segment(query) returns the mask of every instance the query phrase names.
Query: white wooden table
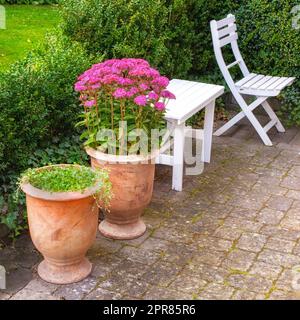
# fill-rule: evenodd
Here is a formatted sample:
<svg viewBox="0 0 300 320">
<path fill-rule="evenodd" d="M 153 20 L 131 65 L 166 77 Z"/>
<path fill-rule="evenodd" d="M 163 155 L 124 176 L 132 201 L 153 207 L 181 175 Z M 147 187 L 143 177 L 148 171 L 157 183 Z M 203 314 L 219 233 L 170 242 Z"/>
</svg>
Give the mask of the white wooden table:
<svg viewBox="0 0 300 320">
<path fill-rule="evenodd" d="M 178 191 L 182 191 L 183 174 L 184 164 L 184 153 L 185 137 L 190 136 L 195 134 L 197 137 L 201 136 L 203 140 L 202 147 L 202 160 L 205 162 L 210 162 L 214 118 L 215 100 L 224 93 L 224 87 L 216 85 L 190 81 L 175 79 L 169 83 L 168 89 L 176 96 L 176 100 L 170 100 L 167 107 L 165 118 L 168 122 L 168 126 L 173 130 L 173 155 L 164 154 L 160 154 L 156 163 L 173 166 L 173 170 L 172 189 Z M 204 130 L 195 129 L 189 130 L 185 125 L 186 121 L 195 114 L 205 108 Z"/>
</svg>

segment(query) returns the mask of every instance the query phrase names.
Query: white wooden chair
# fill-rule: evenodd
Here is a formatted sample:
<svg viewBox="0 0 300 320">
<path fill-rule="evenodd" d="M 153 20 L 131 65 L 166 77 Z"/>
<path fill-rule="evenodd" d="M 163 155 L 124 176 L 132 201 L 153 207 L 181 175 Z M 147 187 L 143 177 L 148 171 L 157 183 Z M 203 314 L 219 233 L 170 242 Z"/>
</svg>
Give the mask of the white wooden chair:
<svg viewBox="0 0 300 320">
<path fill-rule="evenodd" d="M 218 21 L 214 20 L 210 23 L 214 49 L 216 59 L 223 75 L 231 91 L 242 111 L 215 132 L 214 135 L 219 136 L 225 132 L 243 118 L 247 117 L 266 146 L 272 146 L 272 143 L 267 133 L 274 125 L 279 132 L 285 132 L 285 129 L 267 101 L 268 97 L 274 97 L 280 94 L 281 90 L 292 84 L 295 79 L 294 77 L 276 77 L 268 76 L 252 73 L 250 73 L 241 55 L 237 41 L 238 37 L 237 28 L 235 21 L 235 16 L 229 14 L 226 18 Z M 253 113 L 254 109 L 258 107 L 261 104 L 271 120 L 263 127 Z M 227 45 L 230 45 L 234 55 L 235 61 L 227 65 L 223 57 L 222 48 Z M 244 77 L 244 78 L 235 83 L 229 71 L 229 69 L 238 64 Z M 243 95 L 255 96 L 256 100 L 248 105 Z"/>
</svg>

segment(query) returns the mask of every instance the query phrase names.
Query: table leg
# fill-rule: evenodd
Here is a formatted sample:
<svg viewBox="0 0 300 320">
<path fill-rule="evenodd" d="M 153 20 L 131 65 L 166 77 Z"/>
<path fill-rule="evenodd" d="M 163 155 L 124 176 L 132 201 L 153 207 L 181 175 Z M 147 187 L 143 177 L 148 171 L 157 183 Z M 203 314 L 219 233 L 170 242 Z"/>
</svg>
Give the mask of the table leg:
<svg viewBox="0 0 300 320">
<path fill-rule="evenodd" d="M 185 123 L 179 125 L 178 126 L 177 124 L 174 130 L 174 143 L 173 150 L 174 148 L 173 161 L 173 172 L 172 189 L 178 191 L 182 191 L 183 177 L 184 157 L 184 153 L 185 131 Z"/>
<path fill-rule="evenodd" d="M 204 132 L 204 140 L 202 145 L 203 147 L 202 151 L 204 155 L 204 162 L 205 162 L 209 163 L 211 158 L 212 137 L 213 133 L 214 118 L 215 102 L 216 101 L 212 101 L 206 106 L 205 111 Z"/>
</svg>

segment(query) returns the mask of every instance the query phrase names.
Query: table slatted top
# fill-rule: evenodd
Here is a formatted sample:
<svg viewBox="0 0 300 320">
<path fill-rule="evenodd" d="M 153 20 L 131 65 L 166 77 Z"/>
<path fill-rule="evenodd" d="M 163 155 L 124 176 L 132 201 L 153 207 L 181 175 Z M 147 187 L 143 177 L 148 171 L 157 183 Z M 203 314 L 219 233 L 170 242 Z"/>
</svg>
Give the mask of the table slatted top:
<svg viewBox="0 0 300 320">
<path fill-rule="evenodd" d="M 184 80 L 174 79 L 170 81 L 168 88 L 169 92 L 170 91 L 176 96 L 176 100 L 170 100 L 167 105 L 165 118 L 171 120 L 177 120 L 181 123 L 188 119 L 203 108 L 207 106 L 210 102 L 214 100 L 220 96 L 224 93 L 224 87 L 222 86 Z"/>
</svg>

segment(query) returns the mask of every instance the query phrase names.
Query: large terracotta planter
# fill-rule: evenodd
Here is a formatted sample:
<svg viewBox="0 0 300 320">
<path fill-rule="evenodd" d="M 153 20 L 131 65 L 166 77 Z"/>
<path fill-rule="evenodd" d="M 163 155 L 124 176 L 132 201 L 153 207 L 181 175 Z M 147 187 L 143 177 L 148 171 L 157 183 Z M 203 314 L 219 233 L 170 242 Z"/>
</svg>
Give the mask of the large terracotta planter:
<svg viewBox="0 0 300 320">
<path fill-rule="evenodd" d="M 95 240 L 97 231 L 98 221 L 98 209 L 93 195 L 98 186 L 91 188 L 82 193 L 80 192 L 72 192 L 50 193 L 36 188 L 29 184 L 23 184 L 21 187 L 26 194 L 27 208 L 29 227 L 32 240 L 35 246 L 42 254 L 45 259 L 38 265 L 38 273 L 41 278 L 50 283 L 65 284 L 76 282 L 82 280 L 90 274 L 92 268 L 91 264 L 85 256 L 86 253 Z"/>
<path fill-rule="evenodd" d="M 87 148 L 86 151 L 91 158 L 91 165 L 95 168 L 108 169 L 110 173 L 110 178 L 112 185 L 112 189 L 113 197 L 110 203 L 109 209 L 105 215 L 105 220 L 100 223 L 99 229 L 102 234 L 106 237 L 114 239 L 132 239 L 137 238 L 145 233 L 146 227 L 141 218 L 143 212 L 150 202 L 152 197 L 155 168 L 153 159 L 158 155 L 155 152 L 147 157 L 139 156 L 117 156 L 103 153 L 91 148 Z"/>
</svg>

